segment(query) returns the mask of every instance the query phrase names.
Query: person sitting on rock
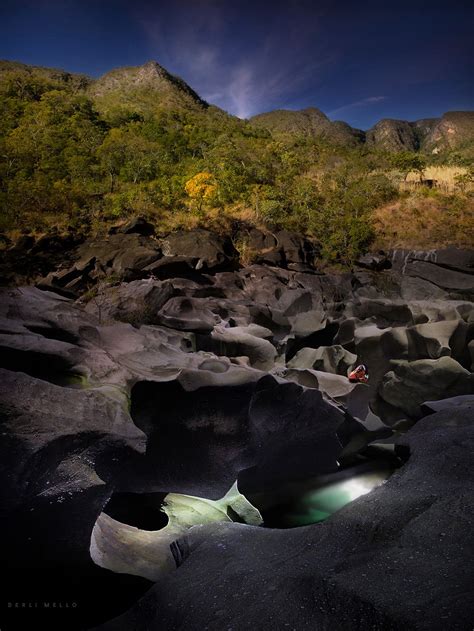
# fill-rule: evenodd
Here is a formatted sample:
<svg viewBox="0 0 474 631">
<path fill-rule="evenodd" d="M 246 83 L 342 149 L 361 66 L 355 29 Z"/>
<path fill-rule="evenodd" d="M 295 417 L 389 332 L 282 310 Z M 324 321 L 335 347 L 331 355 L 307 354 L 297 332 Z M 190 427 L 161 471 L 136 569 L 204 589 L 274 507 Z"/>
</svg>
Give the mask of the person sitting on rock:
<svg viewBox="0 0 474 631">
<path fill-rule="evenodd" d="M 349 381 L 353 383 L 368 383 L 369 378 L 368 369 L 364 364 L 360 364 L 352 371 L 350 373 L 348 377 Z"/>
</svg>

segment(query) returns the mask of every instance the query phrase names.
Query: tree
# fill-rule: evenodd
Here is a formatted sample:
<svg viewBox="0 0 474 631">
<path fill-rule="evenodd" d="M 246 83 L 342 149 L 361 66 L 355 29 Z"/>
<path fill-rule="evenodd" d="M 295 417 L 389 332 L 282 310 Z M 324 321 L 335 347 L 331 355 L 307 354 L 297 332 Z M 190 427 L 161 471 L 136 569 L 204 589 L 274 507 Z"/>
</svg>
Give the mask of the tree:
<svg viewBox="0 0 474 631">
<path fill-rule="evenodd" d="M 82 205 L 95 184 L 97 160 L 95 153 L 102 140 L 104 128 L 89 99 L 81 95 L 72 95 L 63 91 L 53 90 L 42 94 L 40 98 L 27 103 L 17 125 L 7 134 L 2 143 L 0 159 L 0 187 L 5 193 L 5 203 L 18 211 L 58 212 L 64 211 L 69 215 Z"/>
<path fill-rule="evenodd" d="M 322 245 L 322 256 L 330 261 L 339 262 L 350 267 L 356 258 L 369 247 L 374 237 L 374 228 L 372 218 L 372 212 L 377 206 L 390 200 L 396 193 L 385 176 L 360 173 L 355 173 L 350 165 L 345 165 L 333 173 L 328 174 L 323 178 L 320 188 L 320 205 L 311 215 L 311 232 L 317 235 Z"/>
<path fill-rule="evenodd" d="M 421 182 L 426 168 L 426 161 L 424 157 L 419 154 L 407 151 L 395 153 L 391 159 L 392 166 L 404 174 L 404 180 L 406 181 L 408 174 L 413 171 L 418 172 Z"/>
<path fill-rule="evenodd" d="M 109 132 L 103 143 L 98 149 L 97 154 L 100 160 L 101 167 L 108 176 L 110 184 L 109 189 L 110 193 L 114 193 L 115 181 L 125 160 L 126 152 L 126 148 L 123 136 L 123 130 L 120 128 L 112 128 Z"/>
<path fill-rule="evenodd" d="M 197 211 L 201 212 L 203 203 L 211 200 L 215 195 L 217 191 L 217 185 L 214 176 L 208 172 L 199 172 L 185 183 L 185 191 L 190 198 L 196 202 L 197 206 Z"/>
<path fill-rule="evenodd" d="M 458 174 L 454 176 L 454 180 L 456 184 L 456 186 L 460 189 L 462 193 L 465 193 L 468 188 L 474 183 L 474 166 L 470 166 L 467 170 Z"/>
</svg>

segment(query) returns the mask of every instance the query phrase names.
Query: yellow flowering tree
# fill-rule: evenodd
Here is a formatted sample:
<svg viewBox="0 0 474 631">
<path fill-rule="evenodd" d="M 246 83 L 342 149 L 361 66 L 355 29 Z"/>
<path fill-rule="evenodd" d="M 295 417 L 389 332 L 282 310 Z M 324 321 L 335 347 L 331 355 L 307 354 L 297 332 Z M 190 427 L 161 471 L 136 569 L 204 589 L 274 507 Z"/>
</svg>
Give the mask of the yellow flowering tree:
<svg viewBox="0 0 474 631">
<path fill-rule="evenodd" d="M 198 212 L 200 212 L 204 202 L 209 202 L 215 195 L 217 191 L 217 184 L 213 175 L 208 172 L 199 172 L 185 183 L 185 190 L 190 199 L 196 202 Z"/>
</svg>

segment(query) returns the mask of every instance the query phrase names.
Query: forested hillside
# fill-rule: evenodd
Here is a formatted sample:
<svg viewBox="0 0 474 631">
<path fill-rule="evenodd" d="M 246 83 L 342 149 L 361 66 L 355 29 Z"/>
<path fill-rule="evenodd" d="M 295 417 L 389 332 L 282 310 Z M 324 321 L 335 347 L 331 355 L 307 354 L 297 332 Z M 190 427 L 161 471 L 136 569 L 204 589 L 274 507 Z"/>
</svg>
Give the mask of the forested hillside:
<svg viewBox="0 0 474 631">
<path fill-rule="evenodd" d="M 332 123 L 321 111 L 308 109 L 305 113 L 271 113 L 250 121 L 242 121 L 203 101 L 189 86 L 152 61 L 140 67 L 118 69 L 95 81 L 84 76 L 9 62 L 0 62 L 0 229 L 9 237 L 23 233 L 41 233 L 55 229 L 89 234 L 103 231 L 112 223 L 137 213 L 153 221 L 160 232 L 202 225 L 229 232 L 236 223 L 293 230 L 315 238 L 321 243 L 323 255 L 330 261 L 349 261 L 372 245 L 404 246 L 404 222 L 419 235 L 420 246 L 469 243 L 473 225 L 472 114 L 467 113 L 402 128 L 410 139 L 423 133 L 430 152 L 415 151 L 401 142 L 394 146 L 386 138 L 395 132 L 400 137 L 399 126 L 386 121 L 366 134 L 339 122 Z M 429 187 L 421 185 L 427 166 L 455 168 L 449 185 L 440 188 L 430 179 Z M 421 181 L 408 186 L 410 173 Z M 447 134 L 451 143 L 438 144 Z"/>
</svg>

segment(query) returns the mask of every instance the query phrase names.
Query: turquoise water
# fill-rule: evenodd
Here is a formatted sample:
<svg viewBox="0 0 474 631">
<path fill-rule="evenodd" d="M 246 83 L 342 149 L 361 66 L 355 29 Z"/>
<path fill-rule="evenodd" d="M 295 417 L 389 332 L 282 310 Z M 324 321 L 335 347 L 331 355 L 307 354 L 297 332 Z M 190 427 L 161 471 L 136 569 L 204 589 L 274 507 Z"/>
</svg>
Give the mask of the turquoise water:
<svg viewBox="0 0 474 631">
<path fill-rule="evenodd" d="M 323 521 L 349 503 L 379 486 L 391 475 L 389 469 L 376 472 L 363 474 L 304 493 L 288 506 L 282 518 L 288 527 L 302 526 Z"/>
<path fill-rule="evenodd" d="M 277 491 L 272 497 L 266 496 L 266 506 L 261 509 L 266 527 L 287 528 L 302 526 L 317 523 L 323 521 L 351 502 L 368 493 L 382 484 L 390 476 L 394 469 L 386 463 L 375 463 L 339 471 L 332 475 L 305 481 L 291 485 L 288 489 Z"/>
</svg>

